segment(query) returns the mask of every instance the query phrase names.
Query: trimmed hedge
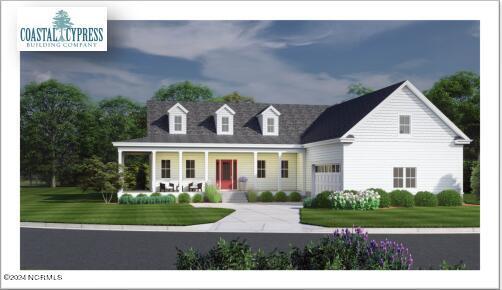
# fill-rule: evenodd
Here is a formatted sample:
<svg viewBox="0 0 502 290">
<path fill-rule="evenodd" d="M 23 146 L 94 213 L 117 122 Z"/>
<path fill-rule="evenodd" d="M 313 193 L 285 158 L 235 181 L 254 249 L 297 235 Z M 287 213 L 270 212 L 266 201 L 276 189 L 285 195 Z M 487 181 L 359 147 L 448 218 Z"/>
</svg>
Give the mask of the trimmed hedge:
<svg viewBox="0 0 502 290">
<path fill-rule="evenodd" d="M 285 192 L 280 191 L 276 193 L 275 192 L 274 199 L 277 202 L 284 202 L 288 201 L 288 197 Z"/>
<path fill-rule="evenodd" d="M 401 207 L 413 207 L 414 205 L 414 198 L 412 194 L 409 191 L 405 190 L 395 190 L 390 193 L 391 203 L 392 206 Z"/>
<path fill-rule="evenodd" d="M 436 207 L 438 204 L 438 200 L 435 194 L 432 193 L 427 191 L 421 191 L 416 193 L 414 200 L 415 202 L 415 206 L 424 207 Z"/>
<path fill-rule="evenodd" d="M 381 208 L 386 208 L 390 207 L 391 203 L 390 194 L 384 190 L 380 188 L 370 188 L 370 190 L 372 190 L 378 193 L 380 197 L 380 201 L 379 206 Z"/>
<path fill-rule="evenodd" d="M 257 193 L 255 191 L 249 190 L 246 195 L 248 202 L 256 202 L 258 199 Z"/>
<path fill-rule="evenodd" d="M 151 196 L 153 197 L 154 196 L 161 196 L 161 193 L 159 192 L 155 192 L 150 195 Z"/>
<path fill-rule="evenodd" d="M 303 207 L 306 208 L 312 208 L 312 207 L 314 200 L 312 197 L 305 197 L 303 200 Z"/>
<path fill-rule="evenodd" d="M 138 196 L 134 197 L 132 195 L 128 194 L 123 194 L 119 199 L 119 203 L 122 204 L 172 204 L 176 203 L 176 198 L 175 196 L 171 194 L 167 195 L 154 195 L 148 196 L 144 194 L 139 194 Z"/>
<path fill-rule="evenodd" d="M 302 199 L 302 197 L 300 193 L 296 192 L 291 192 L 288 197 L 289 199 L 289 201 L 294 202 L 300 202 Z"/>
<path fill-rule="evenodd" d="M 199 193 L 195 194 L 192 198 L 192 202 L 195 203 L 201 203 L 203 201 L 203 197 L 202 194 Z"/>
<path fill-rule="evenodd" d="M 330 196 L 331 196 L 331 192 L 329 191 L 325 191 L 320 193 L 314 198 L 313 204 L 312 202 L 312 207 L 317 208 L 332 208 L 333 205 Z"/>
<path fill-rule="evenodd" d="M 269 191 L 265 191 L 261 193 L 259 199 L 262 202 L 270 202 L 274 201 L 274 199 L 273 194 Z"/>
<path fill-rule="evenodd" d="M 449 190 L 444 190 L 440 192 L 437 196 L 439 206 L 461 206 L 462 204 L 462 198 L 460 194 L 456 191 L 451 189 L 447 189 Z"/>
<path fill-rule="evenodd" d="M 179 194 L 178 198 L 178 202 L 181 203 L 190 203 L 191 199 L 189 194 L 187 193 L 182 193 L 180 194 Z"/>
</svg>

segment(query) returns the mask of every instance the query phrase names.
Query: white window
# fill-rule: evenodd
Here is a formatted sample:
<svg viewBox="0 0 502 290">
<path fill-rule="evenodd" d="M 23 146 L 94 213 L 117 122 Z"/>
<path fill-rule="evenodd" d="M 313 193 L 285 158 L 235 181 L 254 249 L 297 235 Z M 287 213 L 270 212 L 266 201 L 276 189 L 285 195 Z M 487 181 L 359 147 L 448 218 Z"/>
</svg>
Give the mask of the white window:
<svg viewBox="0 0 502 290">
<path fill-rule="evenodd" d="M 169 178 L 171 177 L 170 166 L 170 160 L 161 160 L 161 178 Z"/>
<path fill-rule="evenodd" d="M 222 132 L 229 132 L 229 117 L 223 116 L 221 119 L 222 124 L 221 125 L 222 127 L 221 128 Z"/>
<path fill-rule="evenodd" d="M 270 133 L 274 133 L 275 131 L 274 118 L 267 118 L 267 132 Z"/>
<path fill-rule="evenodd" d="M 257 160 L 257 178 L 265 178 L 266 176 L 266 170 L 265 166 L 266 166 L 265 160 Z"/>
<path fill-rule="evenodd" d="M 178 115 L 174 116 L 174 131 L 177 132 L 181 132 L 182 130 L 182 117 L 181 115 Z"/>
<path fill-rule="evenodd" d="M 405 167 L 407 168 L 400 167 L 396 167 L 394 168 L 393 169 L 393 187 L 396 188 L 415 188 L 416 186 L 416 168 L 414 167 Z"/>
<path fill-rule="evenodd" d="M 186 160 L 186 178 L 195 178 L 195 160 Z"/>
<path fill-rule="evenodd" d="M 399 134 L 410 134 L 411 132 L 411 119 L 410 115 L 400 115 L 399 118 Z"/>
<path fill-rule="evenodd" d="M 281 160 L 281 178 L 288 178 L 289 174 L 289 162 L 286 160 Z"/>
</svg>

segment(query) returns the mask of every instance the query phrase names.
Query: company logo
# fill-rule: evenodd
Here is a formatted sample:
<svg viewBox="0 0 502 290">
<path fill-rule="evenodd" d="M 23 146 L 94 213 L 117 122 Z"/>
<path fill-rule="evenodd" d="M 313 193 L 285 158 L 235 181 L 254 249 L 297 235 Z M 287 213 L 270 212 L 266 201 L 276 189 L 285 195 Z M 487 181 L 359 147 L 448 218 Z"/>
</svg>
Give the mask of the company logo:
<svg viewBox="0 0 502 290">
<path fill-rule="evenodd" d="M 86 7 L 72 7 L 70 8 L 25 8 L 18 12 L 18 49 L 22 51 L 107 51 L 107 43 L 106 8 Z"/>
</svg>

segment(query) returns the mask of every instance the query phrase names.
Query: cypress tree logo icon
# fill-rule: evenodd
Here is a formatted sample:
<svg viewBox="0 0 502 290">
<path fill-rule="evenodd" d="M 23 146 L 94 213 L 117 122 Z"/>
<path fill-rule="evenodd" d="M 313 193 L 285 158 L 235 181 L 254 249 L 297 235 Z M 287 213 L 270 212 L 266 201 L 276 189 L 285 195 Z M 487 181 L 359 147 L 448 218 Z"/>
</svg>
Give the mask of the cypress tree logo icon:
<svg viewBox="0 0 502 290">
<path fill-rule="evenodd" d="M 63 10 L 59 10 L 53 18 L 53 23 L 52 21 L 53 28 L 61 30 L 60 31 L 60 36 L 59 41 L 65 41 L 65 39 L 63 36 L 63 30 L 65 31 L 73 26 L 73 24 L 67 12 Z"/>
</svg>

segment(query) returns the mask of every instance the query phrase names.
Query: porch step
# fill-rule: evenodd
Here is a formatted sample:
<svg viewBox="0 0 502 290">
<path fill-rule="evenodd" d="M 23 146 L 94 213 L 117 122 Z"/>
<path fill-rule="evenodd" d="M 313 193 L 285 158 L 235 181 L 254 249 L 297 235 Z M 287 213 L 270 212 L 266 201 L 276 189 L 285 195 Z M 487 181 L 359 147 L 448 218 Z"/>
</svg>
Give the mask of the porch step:
<svg viewBox="0 0 502 290">
<path fill-rule="evenodd" d="M 227 203 L 247 203 L 247 198 L 245 192 L 222 192 L 222 202 Z"/>
</svg>

